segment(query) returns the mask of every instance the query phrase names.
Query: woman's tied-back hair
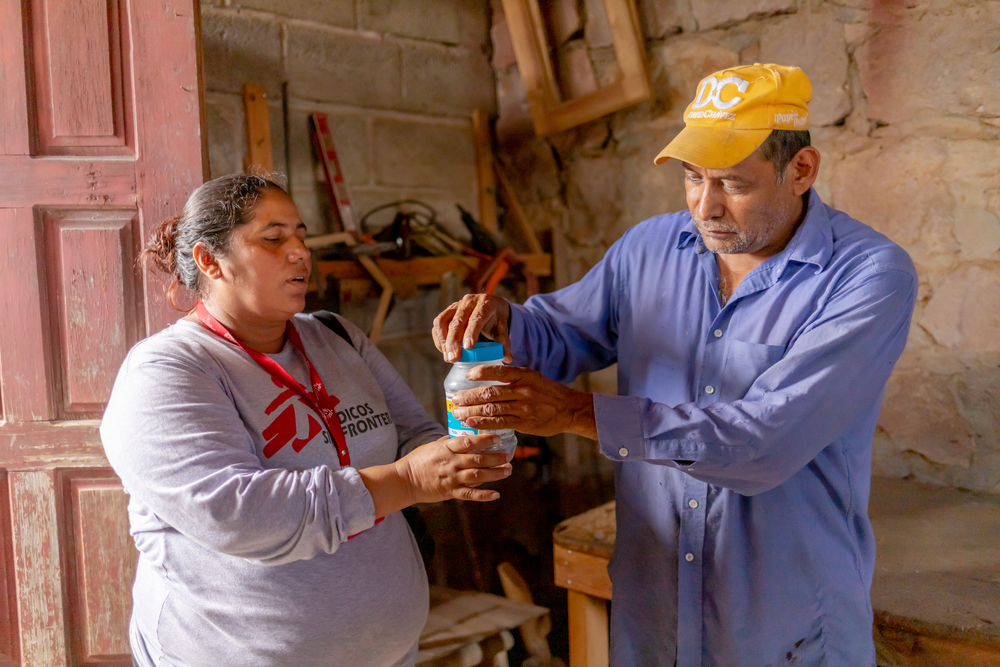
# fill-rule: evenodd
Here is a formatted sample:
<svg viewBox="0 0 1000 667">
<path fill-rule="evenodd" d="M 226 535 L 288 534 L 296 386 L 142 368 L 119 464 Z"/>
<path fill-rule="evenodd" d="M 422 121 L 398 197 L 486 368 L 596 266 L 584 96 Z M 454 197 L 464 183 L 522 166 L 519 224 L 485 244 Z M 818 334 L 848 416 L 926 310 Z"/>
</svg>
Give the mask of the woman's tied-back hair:
<svg viewBox="0 0 1000 667">
<path fill-rule="evenodd" d="M 182 285 L 194 292 L 201 293 L 201 273 L 194 259 L 193 248 L 201 242 L 216 256 L 223 256 L 227 251 L 235 228 L 249 222 L 253 218 L 255 206 L 262 192 L 271 189 L 284 193 L 284 189 L 271 180 L 257 174 L 232 174 L 206 182 L 194 191 L 187 201 L 181 214 L 164 220 L 153 230 L 139 259 L 143 266 L 160 270 L 173 278 L 167 295 L 171 303 L 177 309 L 176 297 L 178 285 Z"/>
</svg>

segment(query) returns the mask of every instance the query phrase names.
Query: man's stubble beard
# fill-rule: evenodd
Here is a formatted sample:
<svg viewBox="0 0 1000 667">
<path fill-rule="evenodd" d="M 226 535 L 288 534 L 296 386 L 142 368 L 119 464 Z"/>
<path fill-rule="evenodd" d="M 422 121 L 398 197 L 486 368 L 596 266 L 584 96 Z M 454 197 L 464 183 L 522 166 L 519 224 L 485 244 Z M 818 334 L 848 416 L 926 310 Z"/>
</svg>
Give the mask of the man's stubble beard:
<svg viewBox="0 0 1000 667">
<path fill-rule="evenodd" d="M 692 219 L 700 231 L 704 229 L 736 233 L 734 238 L 728 241 L 707 238 L 703 233 L 702 238 L 707 249 L 715 254 L 740 254 L 756 252 L 771 243 L 776 231 L 781 225 L 786 213 L 784 210 L 774 211 L 764 219 L 760 225 L 751 224 L 749 229 L 741 230 L 730 224 L 707 223 L 692 214 Z"/>
</svg>

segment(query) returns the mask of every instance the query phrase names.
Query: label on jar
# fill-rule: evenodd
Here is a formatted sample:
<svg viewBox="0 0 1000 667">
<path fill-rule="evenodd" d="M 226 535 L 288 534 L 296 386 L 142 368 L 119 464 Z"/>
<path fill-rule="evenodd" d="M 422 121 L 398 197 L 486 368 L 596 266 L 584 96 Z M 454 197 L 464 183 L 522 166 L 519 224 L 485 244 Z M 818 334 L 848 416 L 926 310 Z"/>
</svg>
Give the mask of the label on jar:
<svg viewBox="0 0 1000 667">
<path fill-rule="evenodd" d="M 468 426 L 463 422 L 454 417 L 453 412 L 455 405 L 452 399 L 455 394 L 446 392 L 447 417 L 449 437 L 457 437 L 480 434 L 479 430 Z"/>
</svg>

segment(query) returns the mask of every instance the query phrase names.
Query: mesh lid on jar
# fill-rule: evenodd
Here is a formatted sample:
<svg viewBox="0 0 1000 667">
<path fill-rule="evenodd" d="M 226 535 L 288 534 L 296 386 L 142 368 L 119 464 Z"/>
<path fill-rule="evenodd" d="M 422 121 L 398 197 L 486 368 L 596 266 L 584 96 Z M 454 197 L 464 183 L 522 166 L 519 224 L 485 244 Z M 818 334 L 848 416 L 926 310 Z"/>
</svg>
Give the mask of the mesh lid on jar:
<svg viewBox="0 0 1000 667">
<path fill-rule="evenodd" d="M 472 349 L 467 350 L 463 348 L 460 362 L 471 362 L 500 361 L 503 357 L 503 348 L 502 344 L 494 342 L 477 342 Z"/>
</svg>

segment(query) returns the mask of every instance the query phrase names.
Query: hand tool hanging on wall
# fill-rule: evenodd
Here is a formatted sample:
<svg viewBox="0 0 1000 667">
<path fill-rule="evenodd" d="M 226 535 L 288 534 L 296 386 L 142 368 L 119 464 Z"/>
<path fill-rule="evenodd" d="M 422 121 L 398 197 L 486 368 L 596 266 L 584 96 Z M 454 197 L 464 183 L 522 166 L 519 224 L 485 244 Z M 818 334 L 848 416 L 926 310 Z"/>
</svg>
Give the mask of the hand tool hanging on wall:
<svg viewBox="0 0 1000 667">
<path fill-rule="evenodd" d="M 524 278 L 528 297 L 537 294 L 539 290 L 537 277 L 520 259 L 511 247 L 502 245 L 486 228 L 478 224 L 471 214 L 460 205 L 457 205 L 463 221 L 472 236 L 472 248 L 465 251 L 481 258 L 480 268 L 468 277 L 468 282 L 473 293 L 482 293 L 493 294 L 500 283 L 512 267 Z"/>
<path fill-rule="evenodd" d="M 391 302 L 394 289 L 391 282 L 369 254 L 364 253 L 358 244 L 360 231 L 329 127 L 327 116 L 323 113 L 312 113 L 309 117 L 311 134 L 316 152 L 324 172 L 326 188 L 331 204 L 331 208 L 341 232 L 345 235 L 331 242 L 328 237 L 316 237 L 325 240 L 324 245 L 340 242 L 355 249 L 356 259 L 382 288 L 379 303 L 368 337 L 377 345 Z"/>
</svg>

